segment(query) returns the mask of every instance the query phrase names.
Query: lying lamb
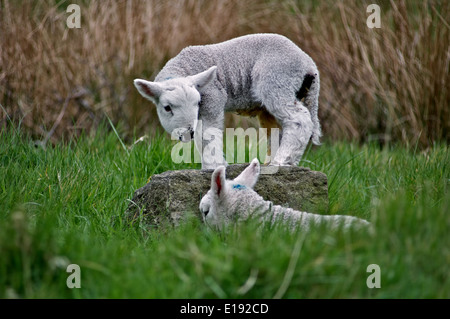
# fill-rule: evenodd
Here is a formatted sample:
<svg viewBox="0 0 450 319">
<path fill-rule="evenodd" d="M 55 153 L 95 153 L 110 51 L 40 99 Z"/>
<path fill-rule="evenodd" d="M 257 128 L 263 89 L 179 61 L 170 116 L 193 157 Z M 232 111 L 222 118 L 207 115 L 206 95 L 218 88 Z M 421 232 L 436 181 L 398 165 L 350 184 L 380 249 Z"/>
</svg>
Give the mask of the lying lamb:
<svg viewBox="0 0 450 319">
<path fill-rule="evenodd" d="M 211 188 L 208 192 L 202 199 L 199 207 L 206 224 L 221 229 L 225 226 L 235 222 L 243 221 L 252 218 L 257 218 L 263 223 L 268 221 L 272 223 L 279 221 L 286 223 L 292 230 L 299 226 L 303 230 L 308 231 L 312 222 L 316 224 L 324 222 L 329 223 L 331 228 L 356 226 L 358 227 L 370 225 L 370 223 L 365 220 L 351 216 L 337 215 L 321 215 L 297 211 L 293 209 L 275 205 L 271 201 L 266 201 L 253 190 L 259 176 L 260 170 L 260 166 L 259 161 L 255 158 L 247 168 L 237 177 L 233 180 L 226 180 L 225 175 L 225 166 L 220 166 L 213 172 L 211 180 Z"/>
<path fill-rule="evenodd" d="M 202 156 L 202 169 L 213 168 L 227 164 L 224 159 L 223 150 L 224 112 L 235 112 L 242 115 L 257 116 L 262 127 L 270 134 L 272 128 L 282 128 L 281 140 L 279 148 L 271 159 L 271 165 L 298 165 L 310 139 L 315 144 L 320 144 L 321 129 L 318 118 L 318 101 L 320 85 L 318 69 L 312 59 L 296 45 L 284 36 L 273 34 L 254 34 L 240 37 L 220 43 L 187 47 L 168 62 L 156 77 L 154 82 L 135 78 L 134 83 L 141 95 L 156 104 L 158 117 L 165 130 L 183 142 L 189 142 L 193 137 L 196 146 Z"/>
</svg>

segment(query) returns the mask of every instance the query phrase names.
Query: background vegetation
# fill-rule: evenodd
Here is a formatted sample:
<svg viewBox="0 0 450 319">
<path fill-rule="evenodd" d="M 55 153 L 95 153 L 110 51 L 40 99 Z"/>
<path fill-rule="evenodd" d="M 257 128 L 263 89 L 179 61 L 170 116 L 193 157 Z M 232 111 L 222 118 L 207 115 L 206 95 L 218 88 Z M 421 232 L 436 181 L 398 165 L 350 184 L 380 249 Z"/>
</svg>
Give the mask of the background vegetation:
<svg viewBox="0 0 450 319">
<path fill-rule="evenodd" d="M 32 132 L 36 139 L 55 141 L 64 136 L 68 138 L 86 130 L 94 130 L 107 115 L 116 125 L 120 120 L 128 137 L 135 130 L 141 133 L 148 132 L 160 127 L 153 106 L 140 97 L 131 82 L 135 78 L 153 78 L 169 58 L 175 56 L 184 46 L 218 42 L 244 34 L 260 32 L 275 32 L 288 36 L 315 60 L 321 73 L 320 115 L 325 135 L 333 140 L 379 141 L 383 143 L 393 141 L 403 142 L 411 146 L 429 147 L 435 140 L 450 141 L 450 119 L 448 81 L 450 58 L 449 40 L 450 2 L 436 0 L 363 1 L 353 0 L 341 1 L 250 0 L 206 1 L 200 0 L 154 1 L 19 1 L 1 0 L 0 16 L 0 101 L 9 116 L 17 122 L 22 120 L 22 128 Z M 369 29 L 366 24 L 368 4 L 376 2 L 381 6 L 381 29 Z M 70 2 L 81 5 L 81 29 L 68 29 L 66 8 Z M 7 116 L 3 110 L 1 126 L 7 125 Z M 229 125 L 238 119 L 230 116 Z"/>
</svg>

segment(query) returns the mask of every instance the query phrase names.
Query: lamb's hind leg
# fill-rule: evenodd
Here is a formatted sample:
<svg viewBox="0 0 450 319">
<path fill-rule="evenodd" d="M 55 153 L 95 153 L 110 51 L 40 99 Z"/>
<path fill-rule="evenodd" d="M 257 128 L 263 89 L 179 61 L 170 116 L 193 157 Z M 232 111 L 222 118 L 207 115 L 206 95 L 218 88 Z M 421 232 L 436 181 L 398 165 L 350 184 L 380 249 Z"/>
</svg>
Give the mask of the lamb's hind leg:
<svg viewBox="0 0 450 319">
<path fill-rule="evenodd" d="M 276 109 L 279 111 L 274 114 L 282 126 L 282 132 L 281 143 L 271 163 L 273 165 L 298 165 L 312 135 L 314 126 L 311 118 L 311 114 L 302 102 L 296 101 L 292 103 Z"/>
<path fill-rule="evenodd" d="M 314 74 L 307 74 L 304 79 L 301 89 L 297 93 L 297 97 L 300 101 L 304 98 L 304 104 L 309 110 L 311 115 L 311 119 L 313 123 L 313 131 L 311 139 L 312 143 L 316 145 L 320 145 L 320 138 L 322 134 L 321 132 L 321 128 L 318 117 L 319 96 L 320 84 L 319 75 L 318 71 Z"/>
</svg>

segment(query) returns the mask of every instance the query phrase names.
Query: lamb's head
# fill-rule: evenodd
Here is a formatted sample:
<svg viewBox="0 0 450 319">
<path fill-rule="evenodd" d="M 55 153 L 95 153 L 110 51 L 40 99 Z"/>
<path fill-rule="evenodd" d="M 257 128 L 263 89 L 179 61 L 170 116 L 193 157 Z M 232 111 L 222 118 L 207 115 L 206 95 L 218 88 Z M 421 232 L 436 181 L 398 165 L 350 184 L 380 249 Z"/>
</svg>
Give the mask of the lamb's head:
<svg viewBox="0 0 450 319">
<path fill-rule="evenodd" d="M 258 159 L 255 158 L 245 170 L 237 177 L 233 180 L 226 180 L 225 175 L 225 167 L 223 166 L 216 168 L 211 177 L 211 187 L 207 194 L 202 199 L 199 206 L 201 213 L 206 224 L 215 227 L 220 228 L 233 222 L 246 219 L 252 200 L 259 196 L 253 189 L 258 179 L 260 171 L 260 165 Z"/>
<path fill-rule="evenodd" d="M 166 131 L 170 133 L 181 141 L 188 142 L 193 138 L 197 124 L 199 108 L 201 97 L 199 91 L 216 77 L 216 65 L 205 71 L 191 76 L 170 78 L 163 81 L 153 82 L 140 79 L 135 79 L 134 84 L 142 96 L 153 102 L 157 107 L 157 113 L 161 124 Z"/>
</svg>

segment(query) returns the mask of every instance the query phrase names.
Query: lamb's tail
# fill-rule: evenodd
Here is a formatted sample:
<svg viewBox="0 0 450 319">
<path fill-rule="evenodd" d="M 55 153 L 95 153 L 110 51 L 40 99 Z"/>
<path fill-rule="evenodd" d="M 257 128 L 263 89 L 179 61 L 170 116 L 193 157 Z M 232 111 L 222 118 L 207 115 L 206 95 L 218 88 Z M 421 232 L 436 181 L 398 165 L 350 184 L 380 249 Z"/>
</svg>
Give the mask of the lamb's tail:
<svg viewBox="0 0 450 319">
<path fill-rule="evenodd" d="M 320 145 L 320 137 L 322 136 L 320 124 L 318 118 L 318 100 L 319 96 L 320 84 L 319 74 L 317 70 L 314 72 L 310 72 L 305 75 L 303 82 L 301 86 L 296 95 L 297 99 L 301 101 L 303 100 L 310 112 L 312 121 L 314 126 L 313 131 L 311 138 L 313 144 Z"/>
</svg>

